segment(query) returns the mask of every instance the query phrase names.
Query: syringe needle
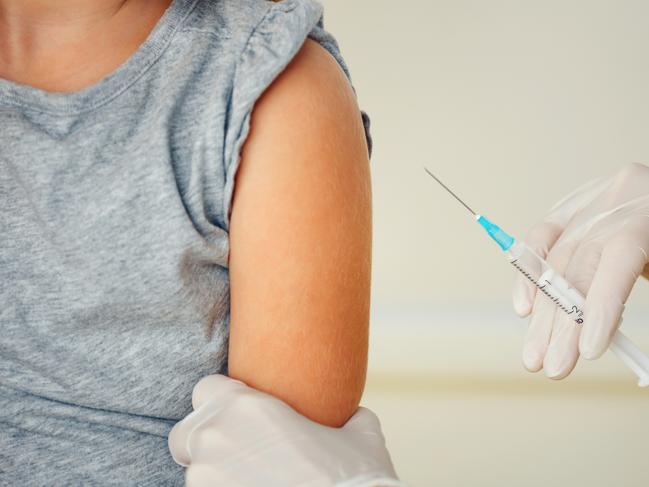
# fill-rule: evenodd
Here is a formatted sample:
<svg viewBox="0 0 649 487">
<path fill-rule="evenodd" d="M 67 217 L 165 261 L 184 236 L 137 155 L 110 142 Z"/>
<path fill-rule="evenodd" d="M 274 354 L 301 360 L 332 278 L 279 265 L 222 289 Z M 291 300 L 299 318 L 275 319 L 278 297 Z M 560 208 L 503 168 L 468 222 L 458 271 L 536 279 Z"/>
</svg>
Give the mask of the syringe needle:
<svg viewBox="0 0 649 487">
<path fill-rule="evenodd" d="M 474 211 L 461 199 L 443 183 L 430 171 L 425 167 L 424 166 L 425 171 L 433 178 L 448 192 L 458 201 L 468 210 L 475 216 L 478 214 Z"/>
</svg>

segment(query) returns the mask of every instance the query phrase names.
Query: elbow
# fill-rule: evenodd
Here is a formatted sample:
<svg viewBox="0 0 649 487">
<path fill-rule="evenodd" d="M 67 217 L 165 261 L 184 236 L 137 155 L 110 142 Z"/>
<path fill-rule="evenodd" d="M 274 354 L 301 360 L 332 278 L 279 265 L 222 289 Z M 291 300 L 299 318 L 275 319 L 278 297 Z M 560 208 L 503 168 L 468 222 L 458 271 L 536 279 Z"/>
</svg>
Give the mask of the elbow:
<svg viewBox="0 0 649 487">
<path fill-rule="evenodd" d="M 231 366 L 229 372 L 230 377 L 243 381 L 251 387 L 274 396 L 283 401 L 300 414 L 315 422 L 331 427 L 342 427 L 358 409 L 364 389 L 366 374 L 366 358 L 358 357 L 350 357 L 344 366 L 340 363 L 324 367 L 311 361 L 303 365 L 299 375 L 271 373 L 273 367 L 267 367 L 264 374 L 257 370 L 248 370 Z M 282 366 L 277 372 L 291 370 Z"/>
<path fill-rule="evenodd" d="M 364 381 L 364 376 L 362 381 L 355 384 L 349 384 L 325 389 L 326 393 L 321 391 L 320 397 L 314 397 L 314 402 L 305 401 L 303 396 L 301 400 L 295 403 L 294 408 L 299 412 L 310 419 L 323 425 L 337 428 L 343 426 L 357 410 L 360 403 L 363 391 Z"/>
</svg>

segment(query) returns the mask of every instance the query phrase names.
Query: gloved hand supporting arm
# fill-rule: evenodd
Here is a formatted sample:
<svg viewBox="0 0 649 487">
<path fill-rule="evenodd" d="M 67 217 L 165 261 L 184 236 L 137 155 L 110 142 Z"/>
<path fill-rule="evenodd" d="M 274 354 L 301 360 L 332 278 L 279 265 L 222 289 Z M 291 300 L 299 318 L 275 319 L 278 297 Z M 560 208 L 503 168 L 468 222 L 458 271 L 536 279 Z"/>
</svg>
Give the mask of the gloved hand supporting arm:
<svg viewBox="0 0 649 487">
<path fill-rule="evenodd" d="M 360 408 L 342 428 L 327 427 L 306 419 L 277 398 L 253 389 L 240 382 L 221 375 L 210 375 L 200 380 L 194 388 L 192 400 L 195 411 L 174 426 L 169 435 L 169 447 L 175 462 L 188 467 L 186 474 L 186 486 L 191 487 L 215 486 L 270 487 L 308 486 L 313 487 L 403 487 L 394 470 L 377 417 L 368 409 Z"/>
</svg>

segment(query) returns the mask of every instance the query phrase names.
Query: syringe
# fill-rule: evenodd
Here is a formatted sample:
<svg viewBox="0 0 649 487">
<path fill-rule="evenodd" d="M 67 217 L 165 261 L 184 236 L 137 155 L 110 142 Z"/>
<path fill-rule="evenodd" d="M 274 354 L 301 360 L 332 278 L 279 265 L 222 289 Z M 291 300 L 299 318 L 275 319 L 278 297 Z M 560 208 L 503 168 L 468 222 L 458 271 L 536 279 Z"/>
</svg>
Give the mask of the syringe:
<svg viewBox="0 0 649 487">
<path fill-rule="evenodd" d="M 564 312 L 572 317 L 577 325 L 583 325 L 584 321 L 583 309 L 585 301 L 585 297 L 564 278 L 550 267 L 547 262 L 526 245 L 508 234 L 485 217 L 475 212 L 462 200 L 425 167 L 426 172 L 431 176 L 472 214 L 478 223 L 499 246 L 504 252 L 510 263 L 529 280 Z M 622 361 L 625 365 L 635 373 L 639 379 L 638 386 L 645 387 L 649 385 L 649 358 L 618 330 L 615 334 L 609 347 Z"/>
</svg>

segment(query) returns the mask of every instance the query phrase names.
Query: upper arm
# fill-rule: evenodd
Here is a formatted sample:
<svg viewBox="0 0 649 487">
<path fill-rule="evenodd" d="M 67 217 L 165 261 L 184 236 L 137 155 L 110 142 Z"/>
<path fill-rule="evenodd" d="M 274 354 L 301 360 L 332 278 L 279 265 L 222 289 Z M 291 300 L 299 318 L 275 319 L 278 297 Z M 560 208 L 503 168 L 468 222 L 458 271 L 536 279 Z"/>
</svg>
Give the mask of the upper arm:
<svg viewBox="0 0 649 487">
<path fill-rule="evenodd" d="M 355 96 L 345 75 L 332 57 L 313 41 L 307 40 L 294 59 L 257 102 L 252 114 L 250 133 L 242 149 L 232 206 L 230 225 L 230 278 L 231 300 L 229 356 L 229 375 L 280 398 L 309 418 L 331 426 L 340 426 L 352 415 L 358 405 L 364 387 L 367 359 L 371 261 L 371 193 L 368 154 L 364 130 Z"/>
</svg>

